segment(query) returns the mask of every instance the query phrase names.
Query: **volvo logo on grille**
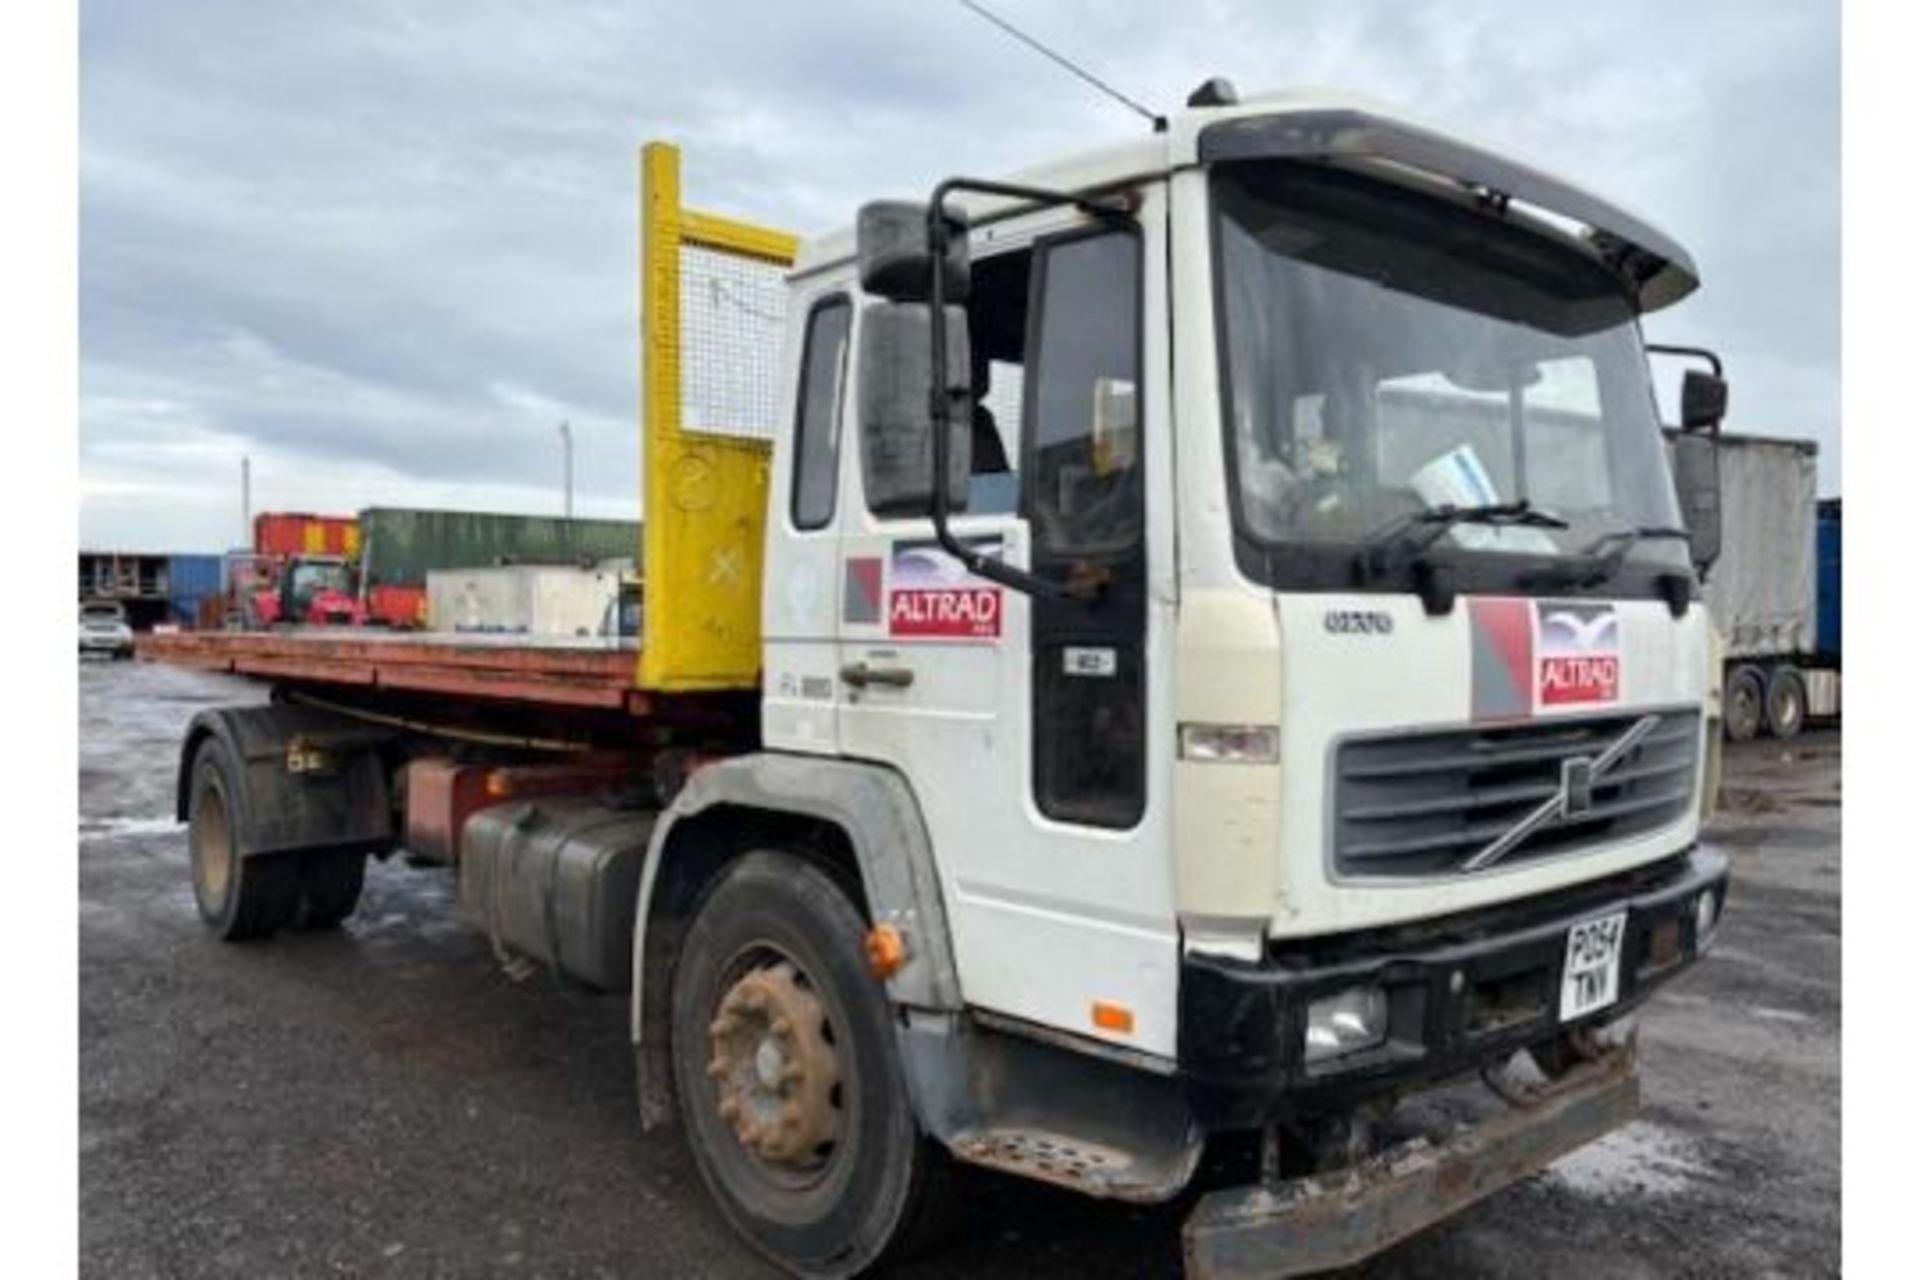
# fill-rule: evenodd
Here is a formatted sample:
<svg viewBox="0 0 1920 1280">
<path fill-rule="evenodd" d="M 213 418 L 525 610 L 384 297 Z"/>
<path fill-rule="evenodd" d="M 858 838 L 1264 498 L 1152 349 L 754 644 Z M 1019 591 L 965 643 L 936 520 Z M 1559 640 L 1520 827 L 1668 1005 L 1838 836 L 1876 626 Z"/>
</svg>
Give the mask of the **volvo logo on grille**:
<svg viewBox="0 0 1920 1280">
<path fill-rule="evenodd" d="M 1577 757 L 1563 761 L 1560 794 L 1560 810 L 1563 817 L 1573 817 L 1586 814 L 1592 810 L 1595 766 L 1594 760 L 1588 757 Z"/>
<path fill-rule="evenodd" d="M 1643 741 L 1661 721 L 1660 715 L 1650 714 L 1640 718 L 1596 757 L 1576 756 L 1562 761 L 1560 783 L 1556 792 L 1460 865 L 1461 872 L 1474 872 L 1494 865 L 1544 826 L 1558 818 L 1573 818 L 1588 815 L 1594 810 L 1594 790 L 1628 754 Z"/>
</svg>

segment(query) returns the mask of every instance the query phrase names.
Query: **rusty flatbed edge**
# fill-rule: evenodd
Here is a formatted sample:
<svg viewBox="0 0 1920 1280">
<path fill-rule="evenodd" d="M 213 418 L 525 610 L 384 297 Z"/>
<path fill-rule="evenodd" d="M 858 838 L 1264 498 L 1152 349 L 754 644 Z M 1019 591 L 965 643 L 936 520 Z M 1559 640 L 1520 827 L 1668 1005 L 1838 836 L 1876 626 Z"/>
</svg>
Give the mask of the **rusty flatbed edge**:
<svg viewBox="0 0 1920 1280">
<path fill-rule="evenodd" d="M 391 689 L 547 705 L 609 709 L 643 717 L 655 709 L 655 697 L 636 687 L 637 649 L 612 641 L 545 642 L 518 637 L 316 630 L 308 632 L 186 632 L 145 634 L 136 641 L 137 655 L 146 660 L 219 671 L 252 678 Z"/>
</svg>

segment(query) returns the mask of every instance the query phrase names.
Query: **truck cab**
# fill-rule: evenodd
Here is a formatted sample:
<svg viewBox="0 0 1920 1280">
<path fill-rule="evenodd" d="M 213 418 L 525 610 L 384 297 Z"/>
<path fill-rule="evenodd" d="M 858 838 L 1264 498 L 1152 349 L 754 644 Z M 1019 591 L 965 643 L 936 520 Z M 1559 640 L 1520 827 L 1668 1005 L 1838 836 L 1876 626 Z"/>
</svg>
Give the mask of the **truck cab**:
<svg viewBox="0 0 1920 1280">
<path fill-rule="evenodd" d="M 1640 343 L 1639 314 L 1690 286 L 1690 263 L 1665 240 L 1613 254 L 1450 174 L 1404 170 L 1360 150 L 1336 163 L 1299 156 L 1301 137 L 1416 140 L 1470 172 L 1489 157 L 1350 107 L 1273 102 L 1190 113 L 1166 132 L 1021 180 L 1033 186 L 1122 196 L 1127 216 L 981 203 L 971 222 L 954 455 L 967 463 L 950 524 L 960 542 L 1051 584 L 1097 575 L 1089 596 L 1019 589 L 971 575 L 938 541 L 925 501 L 888 501 L 887 424 L 858 401 L 886 377 L 860 331 L 871 310 L 850 236 L 804 250 L 794 278 L 796 430 L 777 447 L 767 545 L 765 735 L 770 748 L 882 761 L 911 782 L 943 857 L 943 881 L 970 998 L 1004 1013 L 1154 1054 L 1177 1056 L 1182 964 L 1259 963 L 1276 949 L 1537 896 L 1672 858 L 1696 843 L 1708 742 L 1706 636 Z M 1606 768 L 1584 773 L 1575 803 L 1517 831 L 1579 762 L 1618 748 Z M 1094 1021 L 1090 1009 L 1117 998 L 1133 1012 L 1124 1029 Z"/>
<path fill-rule="evenodd" d="M 1694 288 L 1691 259 L 1655 229 L 1579 188 L 1371 106 L 1316 96 L 1215 105 L 1174 117 L 1165 131 L 999 184 L 953 183 L 943 361 L 928 352 L 934 248 L 915 277 L 893 252 L 926 210 L 866 210 L 860 230 L 804 246 L 791 281 L 792 432 L 776 445 L 766 545 L 763 732 L 769 749 L 880 765 L 905 780 L 927 825 L 963 1003 L 993 1021 L 1178 1078 L 1197 1130 L 1312 1128 L 1311 1117 L 1611 1023 L 1706 947 L 1724 894 L 1726 862 L 1697 846 L 1715 735 L 1707 631 L 1654 404 L 1639 318 Z M 947 493 L 942 496 L 925 380 L 945 364 Z"/>
</svg>

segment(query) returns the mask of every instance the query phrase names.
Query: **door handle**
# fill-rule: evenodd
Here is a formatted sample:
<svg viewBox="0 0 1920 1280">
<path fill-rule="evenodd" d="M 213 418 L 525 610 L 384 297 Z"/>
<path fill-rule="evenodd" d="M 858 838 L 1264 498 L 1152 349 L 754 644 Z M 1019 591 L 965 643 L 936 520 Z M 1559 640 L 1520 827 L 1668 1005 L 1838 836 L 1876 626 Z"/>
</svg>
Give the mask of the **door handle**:
<svg viewBox="0 0 1920 1280">
<path fill-rule="evenodd" d="M 853 687 L 862 688 L 871 685 L 883 685 L 896 688 L 906 688 L 914 682 L 914 671 L 905 667 L 873 667 L 862 661 L 842 667 L 840 674 L 842 680 Z"/>
</svg>

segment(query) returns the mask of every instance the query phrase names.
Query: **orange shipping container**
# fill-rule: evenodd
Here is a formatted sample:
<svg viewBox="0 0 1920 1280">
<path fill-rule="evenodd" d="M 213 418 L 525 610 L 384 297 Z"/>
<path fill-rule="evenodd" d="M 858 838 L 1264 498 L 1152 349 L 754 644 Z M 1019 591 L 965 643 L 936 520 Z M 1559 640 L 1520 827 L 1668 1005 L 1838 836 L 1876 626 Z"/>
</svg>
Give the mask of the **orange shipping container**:
<svg viewBox="0 0 1920 1280">
<path fill-rule="evenodd" d="M 254 520 L 254 549 L 256 553 L 279 556 L 308 555 L 334 555 L 357 559 L 359 550 L 359 528 L 355 517 L 317 515 L 309 513 L 261 513 Z"/>
</svg>

